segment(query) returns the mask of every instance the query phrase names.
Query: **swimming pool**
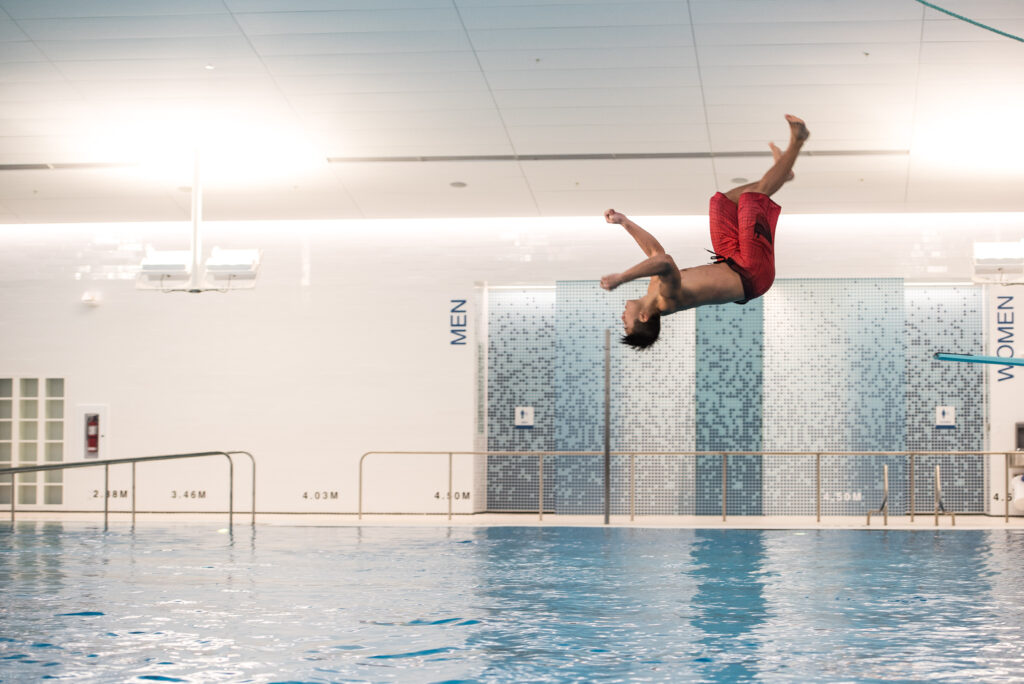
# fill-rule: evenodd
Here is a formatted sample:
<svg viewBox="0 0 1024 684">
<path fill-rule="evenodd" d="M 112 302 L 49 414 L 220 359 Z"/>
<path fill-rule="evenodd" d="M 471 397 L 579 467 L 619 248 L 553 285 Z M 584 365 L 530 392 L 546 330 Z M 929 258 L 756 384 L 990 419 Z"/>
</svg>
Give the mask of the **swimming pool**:
<svg viewBox="0 0 1024 684">
<path fill-rule="evenodd" d="M 35 681 L 46 678 L 101 682 L 572 681 L 851 681 L 928 679 L 1024 681 L 1023 533 L 998 531 L 794 531 L 520 527 L 456 528 L 239 526 L 232 535 L 207 525 L 148 525 L 107 531 L 89 524 L 21 523 L 0 531 L 0 681 Z"/>
</svg>

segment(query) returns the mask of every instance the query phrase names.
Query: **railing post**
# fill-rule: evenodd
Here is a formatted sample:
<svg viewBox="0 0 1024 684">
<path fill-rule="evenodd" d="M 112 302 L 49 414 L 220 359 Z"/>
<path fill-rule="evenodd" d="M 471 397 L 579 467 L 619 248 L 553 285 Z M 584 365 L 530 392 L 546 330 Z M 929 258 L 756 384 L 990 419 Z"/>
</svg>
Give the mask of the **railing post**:
<svg viewBox="0 0 1024 684">
<path fill-rule="evenodd" d="M 131 489 L 132 493 L 131 502 L 132 510 L 131 508 L 132 515 L 131 517 L 133 529 L 136 522 L 136 463 L 132 461 L 131 468 Z"/>
<path fill-rule="evenodd" d="M 727 454 L 723 452 L 721 455 L 722 457 L 722 519 L 724 523 L 727 518 Z"/>
<path fill-rule="evenodd" d="M 358 498 L 357 507 L 358 519 L 362 520 L 363 484 L 363 462 L 369 452 L 362 454 L 359 462 L 358 475 Z"/>
<path fill-rule="evenodd" d="M 630 520 L 631 522 L 635 520 L 635 454 L 630 453 L 630 468 L 629 466 L 630 474 Z"/>
<path fill-rule="evenodd" d="M 10 512 L 10 522 L 15 523 L 15 505 L 17 493 L 16 481 L 17 477 L 17 473 L 11 473 L 11 489 Z"/>
<path fill-rule="evenodd" d="M 1004 453 L 1004 477 L 1005 485 L 1004 508 L 1004 523 L 1008 524 L 1009 520 L 1010 483 L 1009 471 L 1010 473 L 1010 453 Z"/>
<path fill-rule="evenodd" d="M 105 464 L 104 467 L 104 529 L 107 531 L 108 527 L 109 497 L 109 464 Z"/>
<path fill-rule="evenodd" d="M 539 455 L 539 475 L 538 482 L 539 480 L 538 505 L 539 521 L 543 521 L 544 495 L 544 454 L 542 451 Z"/>
<path fill-rule="evenodd" d="M 816 477 L 816 519 L 819 524 L 821 521 L 821 453 L 816 453 L 815 469 Z"/>
<path fill-rule="evenodd" d="M 941 500 L 941 491 L 940 466 L 936 464 L 935 469 L 934 498 L 934 523 L 937 528 L 939 524 L 939 511 Z"/>
<path fill-rule="evenodd" d="M 228 453 L 224 453 L 225 456 L 229 464 L 229 529 L 233 529 L 233 486 L 234 482 L 233 471 L 233 461 Z"/>
<path fill-rule="evenodd" d="M 448 454 L 448 520 L 450 521 L 452 518 L 453 494 L 452 488 L 453 482 L 452 469 L 453 471 L 453 456 L 450 451 Z"/>
<path fill-rule="evenodd" d="M 915 518 L 915 509 L 916 505 L 915 496 L 915 480 L 914 476 L 915 472 L 915 457 L 914 453 L 909 453 L 909 468 L 910 490 L 910 522 L 914 522 Z"/>
</svg>

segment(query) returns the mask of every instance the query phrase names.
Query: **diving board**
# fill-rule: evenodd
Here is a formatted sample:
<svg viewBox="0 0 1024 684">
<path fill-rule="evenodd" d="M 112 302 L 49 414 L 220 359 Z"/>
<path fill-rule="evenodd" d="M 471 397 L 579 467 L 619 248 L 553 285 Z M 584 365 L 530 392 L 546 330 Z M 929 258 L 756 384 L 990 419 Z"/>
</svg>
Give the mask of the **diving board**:
<svg viewBox="0 0 1024 684">
<path fill-rule="evenodd" d="M 1008 358 L 992 356 L 936 352 L 933 358 L 943 361 L 951 361 L 975 363 L 982 363 L 1002 365 L 1024 366 L 1024 358 Z"/>
</svg>

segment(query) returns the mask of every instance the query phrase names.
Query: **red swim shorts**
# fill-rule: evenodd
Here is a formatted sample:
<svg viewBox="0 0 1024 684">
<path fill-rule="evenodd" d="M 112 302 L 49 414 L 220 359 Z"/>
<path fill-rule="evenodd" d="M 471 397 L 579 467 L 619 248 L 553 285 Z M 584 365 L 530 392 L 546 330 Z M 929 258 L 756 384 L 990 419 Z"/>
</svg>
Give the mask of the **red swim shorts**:
<svg viewBox="0 0 1024 684">
<path fill-rule="evenodd" d="M 735 303 L 743 304 L 762 295 L 770 289 L 775 277 L 774 254 L 773 246 L 777 221 L 782 209 L 765 194 L 750 192 L 741 194 L 737 205 L 720 191 L 710 199 L 710 231 L 716 262 L 725 262 L 741 277 L 745 298 Z"/>
</svg>

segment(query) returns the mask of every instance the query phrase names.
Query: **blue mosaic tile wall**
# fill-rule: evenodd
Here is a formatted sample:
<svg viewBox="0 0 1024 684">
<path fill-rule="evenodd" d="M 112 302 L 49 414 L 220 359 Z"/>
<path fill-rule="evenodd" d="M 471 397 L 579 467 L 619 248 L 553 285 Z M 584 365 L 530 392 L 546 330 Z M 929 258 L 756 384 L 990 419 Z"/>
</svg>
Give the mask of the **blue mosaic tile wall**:
<svg viewBox="0 0 1024 684">
<path fill-rule="evenodd" d="M 907 355 L 906 377 L 907 389 L 907 450 L 978 451 L 984 450 L 984 367 L 980 364 L 940 362 L 932 359 L 936 351 L 952 351 L 971 354 L 984 354 L 983 327 L 984 296 L 982 288 L 924 287 L 908 287 L 905 292 Z M 935 466 L 939 466 L 946 509 L 958 512 L 984 512 L 984 456 L 922 456 L 915 458 L 914 480 L 915 508 L 919 511 L 931 511 L 934 507 Z M 956 429 L 935 429 L 935 410 L 937 406 L 951 406 L 956 410 Z"/>
<path fill-rule="evenodd" d="M 644 295 L 648 281 L 631 282 L 611 292 L 603 291 L 595 281 L 559 281 L 556 286 L 556 314 L 557 360 L 555 372 L 557 422 L 554 441 L 558 450 L 602 451 L 604 444 L 604 331 L 611 328 L 611 417 L 610 440 L 612 451 L 694 450 L 694 312 L 681 312 L 663 320 L 660 342 L 641 353 L 617 342 L 622 333 L 621 317 L 624 301 Z M 667 456 L 644 456 L 642 467 L 635 468 L 636 513 L 684 514 L 694 512 L 693 461 Z M 562 457 L 556 470 L 557 513 L 603 513 L 603 457 L 566 457 Z M 629 459 L 623 456 L 612 459 L 612 513 L 629 513 Z"/>
<path fill-rule="evenodd" d="M 491 290 L 488 294 L 487 450 L 506 450 L 541 451 L 554 449 L 555 423 L 555 290 L 524 289 L 520 290 Z M 535 456 L 492 456 L 487 459 L 488 511 L 538 511 L 539 478 L 539 458 Z M 514 428 L 513 414 L 515 406 L 533 406 L 535 418 L 533 429 Z M 553 501 L 553 465 L 545 461 L 545 510 Z"/>
<path fill-rule="evenodd" d="M 904 287 L 901 279 L 805 279 L 778 281 L 764 299 L 764 410 L 763 443 L 765 451 L 887 451 L 902 451 L 905 447 L 906 386 L 905 381 L 906 345 L 904 334 Z M 890 484 L 905 480 L 904 461 L 895 457 L 855 458 L 825 455 L 821 460 L 822 514 L 859 515 L 880 505 L 883 497 L 882 470 L 888 464 Z M 764 460 L 764 514 L 814 515 L 815 511 L 815 457 L 766 456 Z M 899 493 L 891 491 L 890 507 L 900 509 Z"/>
<path fill-rule="evenodd" d="M 905 288 L 899 279 L 782 280 L 764 297 L 745 306 L 727 305 L 676 314 L 664 320 L 662 340 L 647 352 L 638 353 L 615 342 L 621 330 L 621 303 L 644 294 L 646 283 L 631 283 L 609 294 L 594 281 L 559 281 L 553 293 L 492 291 L 489 317 L 488 448 L 602 451 L 604 423 L 604 329 L 612 328 L 612 450 L 681 451 L 833 450 L 982 449 L 984 406 L 970 398 L 984 396 L 983 371 L 969 364 L 942 364 L 931 360 L 937 350 L 982 352 L 982 292 L 980 288 Z M 815 494 L 814 457 L 731 457 L 727 511 L 733 515 L 814 515 Z M 637 514 L 721 514 L 721 463 L 718 457 L 683 458 L 647 456 L 636 472 Z M 823 515 L 860 515 L 882 503 L 881 465 L 890 466 L 890 513 L 905 513 L 909 504 L 906 457 L 876 457 L 870 462 L 835 456 L 822 458 Z M 603 457 L 567 456 L 545 466 L 545 509 L 568 514 L 603 513 Z M 918 511 L 930 509 L 934 464 L 941 464 L 947 508 L 958 511 L 983 511 L 984 464 L 977 460 L 918 458 L 915 481 Z M 536 510 L 537 459 L 492 456 L 488 472 L 489 510 Z M 617 456 L 612 470 L 612 513 L 629 513 L 629 459 Z M 537 427 L 527 433 L 511 428 L 511 407 L 525 403 L 537 407 Z M 957 430 L 934 430 L 935 405 L 955 406 L 959 417 Z"/>
<path fill-rule="evenodd" d="M 743 306 L 731 304 L 703 307 L 696 311 L 696 451 L 761 451 L 763 371 L 763 299 L 756 299 Z M 731 456 L 727 463 L 726 511 L 732 515 L 762 515 L 762 457 L 758 455 Z M 720 457 L 699 456 L 696 465 L 696 514 L 721 514 L 722 470 Z"/>
</svg>

